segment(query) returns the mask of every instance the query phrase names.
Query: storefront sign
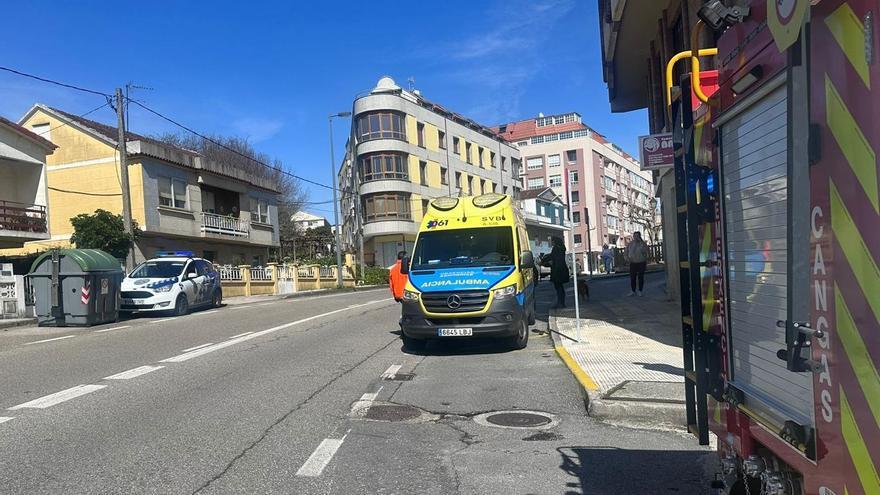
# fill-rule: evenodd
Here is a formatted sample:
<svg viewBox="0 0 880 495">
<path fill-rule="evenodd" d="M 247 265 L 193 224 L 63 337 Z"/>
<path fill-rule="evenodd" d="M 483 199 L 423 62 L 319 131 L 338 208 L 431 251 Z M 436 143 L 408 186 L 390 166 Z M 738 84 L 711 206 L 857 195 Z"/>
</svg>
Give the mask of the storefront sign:
<svg viewBox="0 0 880 495">
<path fill-rule="evenodd" d="M 674 166 L 674 157 L 673 138 L 671 133 L 663 133 L 639 137 L 640 162 L 642 170 L 653 170 Z"/>
</svg>

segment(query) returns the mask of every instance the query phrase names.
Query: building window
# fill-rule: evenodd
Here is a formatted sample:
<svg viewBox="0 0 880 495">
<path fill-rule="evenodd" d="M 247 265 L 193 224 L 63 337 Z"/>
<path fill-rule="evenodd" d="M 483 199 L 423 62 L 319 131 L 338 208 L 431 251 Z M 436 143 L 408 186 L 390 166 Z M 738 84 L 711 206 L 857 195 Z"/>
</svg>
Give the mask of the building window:
<svg viewBox="0 0 880 495">
<path fill-rule="evenodd" d="M 480 194 L 485 194 L 485 181 L 484 179 L 480 179 L 479 184 L 480 182 L 480 188 L 479 190 Z"/>
<path fill-rule="evenodd" d="M 532 144 L 539 144 L 544 142 L 544 136 L 537 136 L 530 138 L 531 145 Z"/>
<path fill-rule="evenodd" d="M 612 215 L 608 215 L 606 218 L 607 226 L 610 228 L 612 228 L 616 229 L 617 228 L 619 223 L 618 221 L 618 217 Z"/>
<path fill-rule="evenodd" d="M 562 140 L 567 139 L 571 139 L 573 136 L 573 131 L 565 131 L 567 132 L 563 132 L 559 133 L 559 139 Z"/>
<path fill-rule="evenodd" d="M 573 212 L 572 216 L 572 220 L 574 224 L 575 225 L 579 225 L 581 221 L 581 216 L 580 212 Z"/>
<path fill-rule="evenodd" d="M 474 193 L 474 183 L 473 181 L 474 177 L 472 176 L 468 176 L 468 195 L 473 195 Z"/>
<path fill-rule="evenodd" d="M 567 150 L 566 153 L 567 161 L 570 163 L 576 163 L 577 161 L 577 150 Z"/>
<path fill-rule="evenodd" d="M 465 144 L 466 154 L 466 162 L 469 164 L 473 164 L 472 155 L 472 146 L 470 142 L 466 142 Z"/>
<path fill-rule="evenodd" d="M 543 187 L 544 187 L 545 182 L 543 177 L 538 177 L 540 178 L 532 178 L 528 179 L 527 185 L 528 189 L 539 189 Z"/>
<path fill-rule="evenodd" d="M 483 154 L 483 148 L 478 146 L 477 148 L 478 160 L 478 164 L 480 167 L 484 167 Z"/>
<path fill-rule="evenodd" d="M 159 197 L 159 205 L 164 206 L 185 209 L 187 206 L 187 183 L 183 180 L 166 177 L 158 177 Z"/>
<path fill-rule="evenodd" d="M 455 186 L 458 190 L 462 189 L 461 172 L 456 172 L 455 175 Z"/>
<path fill-rule="evenodd" d="M 543 157 L 535 157 L 531 158 L 527 158 L 526 165 L 527 163 L 527 170 L 535 170 L 543 168 Z"/>
<path fill-rule="evenodd" d="M 456 154 L 460 154 L 460 139 L 457 137 L 453 137 L 453 152 Z"/>
<path fill-rule="evenodd" d="M 556 167 L 560 166 L 561 162 L 560 155 L 556 154 L 554 155 L 549 155 L 548 158 L 548 167 Z"/>
<path fill-rule="evenodd" d="M 395 139 L 406 140 L 405 125 L 405 115 L 398 112 L 372 112 L 358 116 L 358 135 L 360 141 L 365 141 L 377 139 Z"/>
<path fill-rule="evenodd" d="M 364 195 L 363 203 L 366 222 L 390 219 L 400 219 L 411 220 L 410 201 L 410 195 L 402 193 L 376 193 L 378 194 Z"/>
<path fill-rule="evenodd" d="M 511 158 L 512 171 L 514 176 L 521 175 L 522 173 L 521 160 L 520 160 L 516 158 Z"/>
<path fill-rule="evenodd" d="M 422 213 L 423 217 L 427 212 L 429 207 L 429 200 L 426 199 L 422 199 L 421 201 L 422 207 Z"/>
<path fill-rule="evenodd" d="M 447 145 L 446 144 L 446 136 L 445 132 L 438 130 L 438 138 L 439 148 L 445 150 Z"/>
<path fill-rule="evenodd" d="M 616 186 L 615 182 L 612 178 L 605 176 L 603 176 L 603 181 L 602 183 L 604 188 L 609 189 L 607 190 L 615 191 Z"/>
<path fill-rule="evenodd" d="M 574 185 L 578 184 L 578 178 L 579 180 L 578 171 L 574 170 L 570 171 L 569 172 L 569 182 Z"/>
<path fill-rule="evenodd" d="M 496 156 L 494 152 L 490 152 L 490 166 L 493 168 L 497 168 L 495 157 Z"/>
<path fill-rule="evenodd" d="M 502 155 L 501 160 L 502 171 L 507 171 L 507 157 L 503 156 Z"/>
<path fill-rule="evenodd" d="M 573 205 L 575 205 L 579 203 L 579 191 L 571 191 L 571 201 Z"/>
<path fill-rule="evenodd" d="M 574 234 L 574 242 L 575 246 L 581 246 L 582 242 L 582 235 L 580 234 Z"/>
<path fill-rule="evenodd" d="M 427 162 L 421 161 L 419 162 L 420 180 L 420 184 L 424 186 L 428 186 L 427 173 Z"/>
<path fill-rule="evenodd" d="M 530 143 L 527 141 L 519 141 L 517 144 L 518 147 L 521 147 L 526 146 Z"/>
<path fill-rule="evenodd" d="M 584 129 L 580 130 L 574 131 L 573 136 L 576 137 L 589 137 L 590 133 L 590 131 L 586 129 Z"/>
<path fill-rule="evenodd" d="M 448 169 L 444 167 L 440 167 L 441 184 L 444 185 L 448 185 Z"/>
<path fill-rule="evenodd" d="M 508 186 L 503 186 L 503 194 L 506 195 L 508 194 Z"/>
<path fill-rule="evenodd" d="M 498 191 L 498 184 L 494 183 L 493 182 L 491 188 L 493 193 L 497 193 Z"/>
<path fill-rule="evenodd" d="M 425 127 L 423 123 L 417 123 L 417 132 L 418 146 L 424 148 L 425 146 Z"/>
<path fill-rule="evenodd" d="M 561 179 L 561 175 L 553 175 L 549 176 L 549 186 L 552 187 L 561 187 L 562 185 Z"/>
<path fill-rule="evenodd" d="M 365 155 L 360 158 L 360 170 L 364 183 L 375 180 L 394 179 L 408 179 L 408 173 L 406 165 L 406 155 L 399 153 L 374 153 Z"/>
<path fill-rule="evenodd" d="M 250 200 L 250 209 L 251 221 L 259 223 L 269 224 L 268 205 L 266 201 L 251 197 Z"/>
<path fill-rule="evenodd" d="M 31 129 L 34 133 L 47 140 L 51 141 L 51 129 L 49 123 L 42 123 L 38 124 L 32 125 Z"/>
</svg>

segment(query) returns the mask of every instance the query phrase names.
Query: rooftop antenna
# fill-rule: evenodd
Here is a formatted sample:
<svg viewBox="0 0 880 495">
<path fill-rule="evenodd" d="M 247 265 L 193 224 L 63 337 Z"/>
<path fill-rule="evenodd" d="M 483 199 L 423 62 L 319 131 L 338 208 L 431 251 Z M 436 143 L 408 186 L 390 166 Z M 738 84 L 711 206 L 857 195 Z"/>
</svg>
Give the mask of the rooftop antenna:
<svg viewBox="0 0 880 495">
<path fill-rule="evenodd" d="M 131 99 L 130 94 L 135 90 L 139 90 L 154 91 L 154 88 L 137 85 L 132 81 L 128 81 L 125 86 L 125 113 L 126 119 L 124 123 L 126 130 L 130 128 L 129 123 L 130 118 L 129 107 Z"/>
<path fill-rule="evenodd" d="M 413 76 L 409 76 L 407 80 L 408 84 L 408 88 L 411 93 L 415 88 L 415 79 Z"/>
</svg>

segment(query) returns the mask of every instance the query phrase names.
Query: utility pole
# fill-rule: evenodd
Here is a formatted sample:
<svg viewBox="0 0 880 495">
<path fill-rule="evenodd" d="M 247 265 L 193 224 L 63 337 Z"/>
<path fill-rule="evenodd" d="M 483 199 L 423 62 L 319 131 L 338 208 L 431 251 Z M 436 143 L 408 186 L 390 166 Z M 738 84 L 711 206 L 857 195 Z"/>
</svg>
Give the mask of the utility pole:
<svg viewBox="0 0 880 495">
<path fill-rule="evenodd" d="M 339 222 L 339 211 L 340 207 L 337 196 L 337 188 L 338 188 L 333 145 L 333 118 L 338 117 L 347 117 L 351 115 L 351 112 L 342 112 L 335 114 L 328 115 L 328 121 L 330 148 L 331 182 L 333 194 L 334 212 L 334 228 L 337 264 L 337 287 L 343 288 L 342 260 L 341 245 L 341 230 Z"/>
<path fill-rule="evenodd" d="M 593 265 L 592 261 L 591 240 L 591 231 L 590 220 L 589 207 L 584 209 L 585 216 L 585 220 L 587 232 L 587 263 L 589 278 L 592 279 Z"/>
<path fill-rule="evenodd" d="M 116 99 L 116 106 L 118 125 L 118 142 L 120 175 L 122 194 L 122 204 L 124 227 L 125 233 L 130 236 L 133 234 L 129 179 L 127 164 L 127 154 L 125 134 L 125 117 L 124 113 L 125 103 L 121 88 L 117 88 L 115 93 Z M 130 272 L 134 267 L 133 250 L 131 247 L 126 255 L 125 265 L 126 267 L 126 272 Z"/>
</svg>

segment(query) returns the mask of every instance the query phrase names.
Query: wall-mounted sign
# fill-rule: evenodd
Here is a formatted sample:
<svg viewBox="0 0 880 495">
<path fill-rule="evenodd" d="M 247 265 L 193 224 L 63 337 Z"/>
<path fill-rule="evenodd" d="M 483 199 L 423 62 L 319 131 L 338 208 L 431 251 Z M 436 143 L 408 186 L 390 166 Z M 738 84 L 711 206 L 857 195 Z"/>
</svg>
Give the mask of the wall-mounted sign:
<svg viewBox="0 0 880 495">
<path fill-rule="evenodd" d="M 674 153 L 672 133 L 662 133 L 639 137 L 639 146 L 641 170 L 654 170 L 674 166 Z"/>
</svg>

